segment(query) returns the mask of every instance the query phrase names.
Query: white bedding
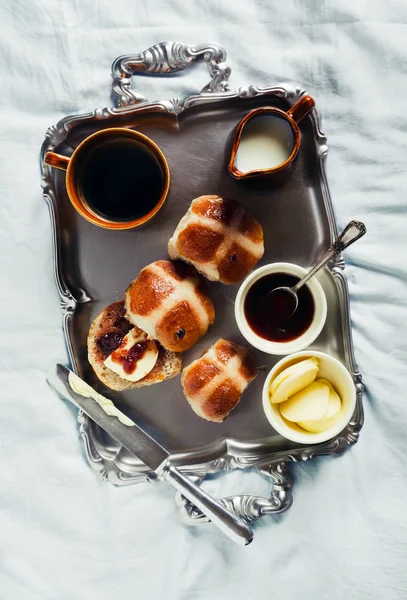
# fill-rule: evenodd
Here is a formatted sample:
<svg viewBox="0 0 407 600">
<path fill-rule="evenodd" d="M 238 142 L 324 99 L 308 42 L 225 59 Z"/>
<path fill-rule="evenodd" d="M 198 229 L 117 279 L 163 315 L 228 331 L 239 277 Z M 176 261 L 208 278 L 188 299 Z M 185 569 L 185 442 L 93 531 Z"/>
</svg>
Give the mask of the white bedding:
<svg viewBox="0 0 407 600">
<path fill-rule="evenodd" d="M 1 134 L 0 199 L 0 600 L 119 600 L 133 597 L 145 600 L 218 600 L 275 597 L 292 600 L 407 599 L 407 476 L 406 321 L 407 273 L 405 262 L 407 175 L 407 3 L 403 0 L 302 0 L 281 2 L 261 0 L 168 0 L 144 1 L 3 0 L 0 5 Z M 167 39 L 196 43 L 214 40 L 226 46 L 233 71 L 230 86 L 279 84 L 283 80 L 297 82 L 315 97 L 329 142 L 328 176 L 339 227 L 353 217 L 365 221 L 369 235 L 346 253 L 356 357 L 368 388 L 364 400 L 366 422 L 359 443 L 342 457 L 295 466 L 294 504 L 287 514 L 262 519 L 255 527 L 255 542 L 247 548 L 235 547 L 211 526 L 190 529 L 179 522 L 170 488 L 145 484 L 120 489 L 98 479 L 85 460 L 73 411 L 57 399 L 44 382 L 46 370 L 55 361 L 66 362 L 58 296 L 54 285 L 49 215 L 41 194 L 38 154 L 46 129 L 62 117 L 109 104 L 111 63 L 119 54 L 136 52 Z M 208 81 L 205 68 L 175 78 L 135 82 L 150 99 L 177 97 L 199 89 Z M 266 493 L 269 485 L 254 473 L 234 473 L 208 482 L 207 489 L 219 497 L 240 491 Z"/>
</svg>

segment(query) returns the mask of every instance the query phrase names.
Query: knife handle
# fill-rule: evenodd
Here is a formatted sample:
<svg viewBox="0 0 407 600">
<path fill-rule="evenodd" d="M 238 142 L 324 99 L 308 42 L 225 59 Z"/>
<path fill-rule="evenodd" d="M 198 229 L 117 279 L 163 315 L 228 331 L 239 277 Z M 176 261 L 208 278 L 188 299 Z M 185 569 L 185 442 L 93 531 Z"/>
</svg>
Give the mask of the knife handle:
<svg viewBox="0 0 407 600">
<path fill-rule="evenodd" d="M 253 533 L 249 526 L 241 519 L 226 509 L 216 500 L 200 488 L 174 466 L 168 466 L 162 474 L 162 477 L 196 506 L 222 531 L 234 542 L 241 545 L 247 545 L 253 540 Z"/>
</svg>

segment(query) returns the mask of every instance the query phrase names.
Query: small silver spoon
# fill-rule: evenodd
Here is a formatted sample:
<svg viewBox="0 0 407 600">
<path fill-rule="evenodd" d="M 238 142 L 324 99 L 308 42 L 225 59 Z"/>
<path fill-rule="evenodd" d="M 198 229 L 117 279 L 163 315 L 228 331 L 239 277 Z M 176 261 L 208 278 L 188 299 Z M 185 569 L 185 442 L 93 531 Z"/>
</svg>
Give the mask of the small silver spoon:
<svg viewBox="0 0 407 600">
<path fill-rule="evenodd" d="M 294 313 L 298 306 L 298 298 L 297 294 L 301 287 L 323 267 L 337 255 L 357 240 L 361 238 L 366 232 L 366 227 L 362 222 L 356 221 L 351 221 L 337 238 L 321 260 L 293 287 L 279 287 L 269 292 L 269 296 L 273 296 L 273 300 L 282 320 L 288 320 Z"/>
</svg>

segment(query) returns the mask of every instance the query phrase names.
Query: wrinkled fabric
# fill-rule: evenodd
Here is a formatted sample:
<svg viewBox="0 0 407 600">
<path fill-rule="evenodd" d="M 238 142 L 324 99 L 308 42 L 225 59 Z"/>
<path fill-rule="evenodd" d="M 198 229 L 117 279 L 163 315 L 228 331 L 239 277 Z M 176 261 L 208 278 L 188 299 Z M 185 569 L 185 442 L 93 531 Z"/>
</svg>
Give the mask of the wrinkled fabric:
<svg viewBox="0 0 407 600">
<path fill-rule="evenodd" d="M 407 272 L 405 261 L 407 214 L 407 5 L 405 0 L 303 0 L 235 0 L 172 0 L 140 1 L 4 0 L 0 4 L 0 67 L 2 88 L 0 98 L 0 483 L 0 599 L 5 600 L 118 600 L 130 598 L 178 600 L 241 600 L 249 598 L 401 600 L 407 598 L 407 481 L 406 324 Z M 327 172 L 339 228 L 355 217 L 367 223 L 368 236 L 346 252 L 355 352 L 367 388 L 364 400 L 366 420 L 359 443 L 340 458 L 324 458 L 294 466 L 294 505 L 285 515 L 264 518 L 255 525 L 255 541 L 247 548 L 236 547 L 210 525 L 192 529 L 180 523 L 171 488 L 147 484 L 119 488 L 99 479 L 86 461 L 74 413 L 46 386 L 45 375 L 50 364 L 67 361 L 61 326 L 59 301 L 54 282 L 50 219 L 40 190 L 39 151 L 47 127 L 69 114 L 82 113 L 110 104 L 110 64 L 120 54 L 136 52 L 167 39 L 196 43 L 215 40 L 225 46 L 232 71 L 231 87 L 253 84 L 268 86 L 284 81 L 297 82 L 315 97 L 330 148 Z M 169 79 L 139 78 L 134 85 L 151 100 L 186 95 L 202 88 L 209 78 L 204 66 Z M 205 487 L 217 497 L 240 492 L 268 494 L 270 484 L 254 472 L 235 472 L 209 480 Z"/>
</svg>

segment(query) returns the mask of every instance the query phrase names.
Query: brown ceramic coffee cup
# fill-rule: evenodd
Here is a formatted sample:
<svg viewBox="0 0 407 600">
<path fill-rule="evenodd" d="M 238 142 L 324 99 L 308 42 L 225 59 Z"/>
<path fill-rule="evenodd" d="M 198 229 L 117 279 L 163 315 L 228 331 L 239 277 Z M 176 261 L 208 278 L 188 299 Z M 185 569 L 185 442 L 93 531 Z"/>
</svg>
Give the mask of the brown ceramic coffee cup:
<svg viewBox="0 0 407 600">
<path fill-rule="evenodd" d="M 148 137 L 134 130 L 123 128 L 112 128 L 99 131 L 89 136 L 76 148 L 70 158 L 53 152 L 46 152 L 44 159 L 46 165 L 66 171 L 66 187 L 69 198 L 78 213 L 90 222 L 102 228 L 121 230 L 135 228 L 147 222 L 160 210 L 168 194 L 170 179 L 168 164 L 160 148 Z"/>
</svg>

